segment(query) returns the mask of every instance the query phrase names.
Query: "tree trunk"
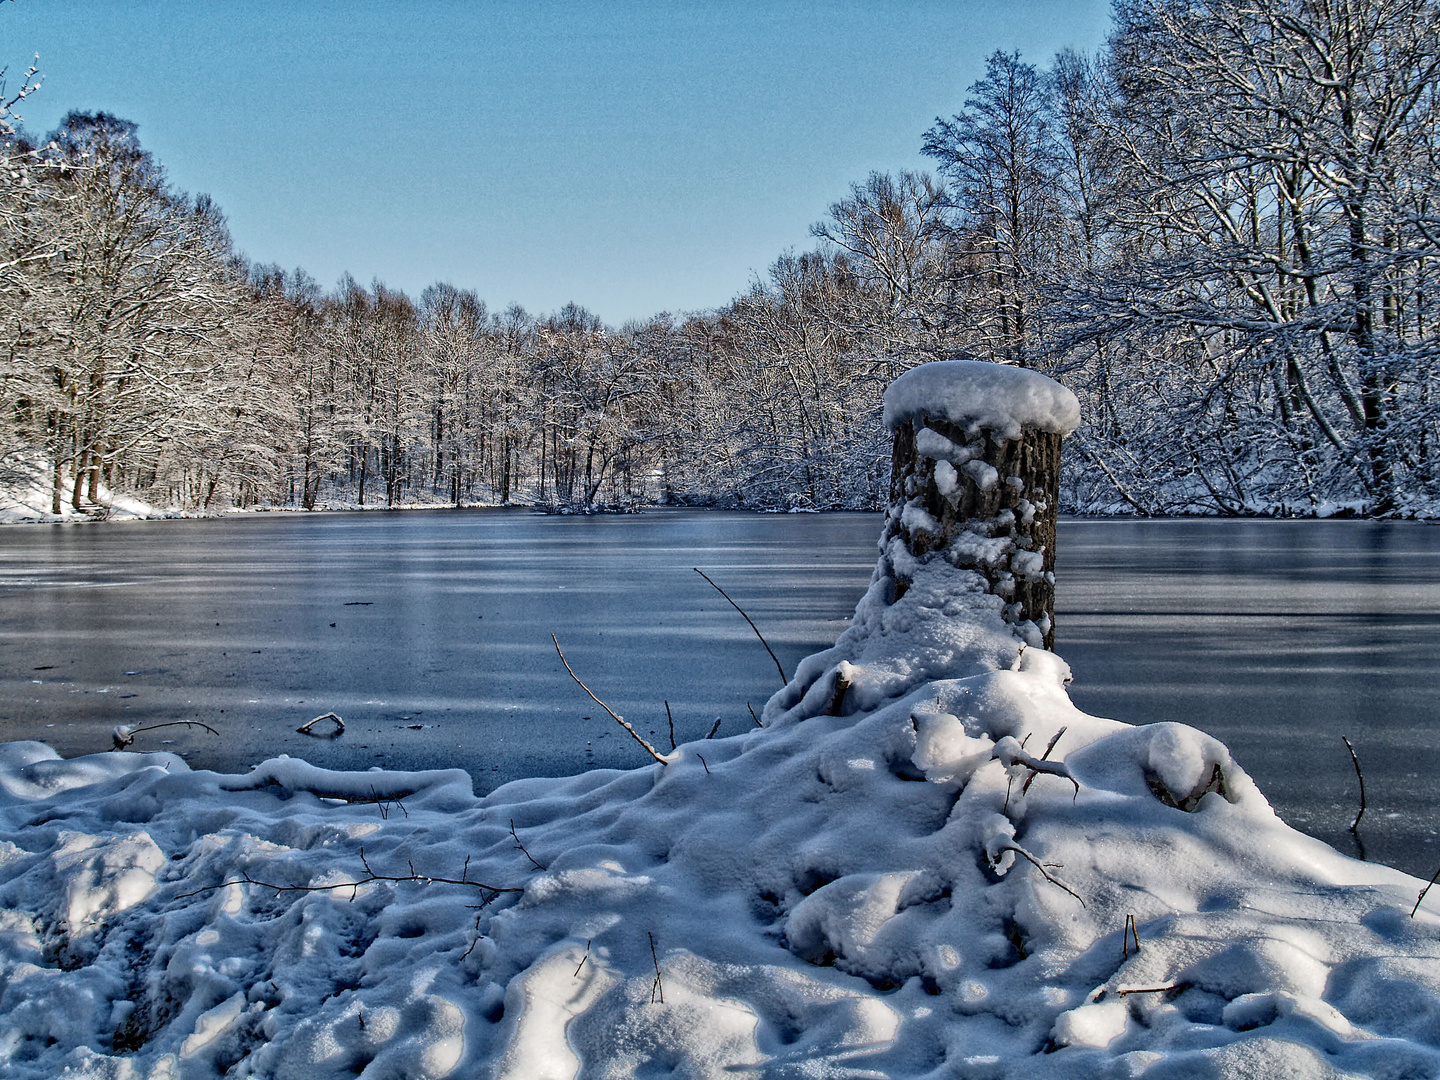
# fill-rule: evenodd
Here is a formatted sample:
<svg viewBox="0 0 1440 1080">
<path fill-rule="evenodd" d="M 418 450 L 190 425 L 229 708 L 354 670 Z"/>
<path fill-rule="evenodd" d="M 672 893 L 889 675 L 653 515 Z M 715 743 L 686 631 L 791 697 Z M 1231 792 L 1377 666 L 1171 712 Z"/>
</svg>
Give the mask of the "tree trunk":
<svg viewBox="0 0 1440 1080">
<path fill-rule="evenodd" d="M 973 569 L 984 576 L 992 593 L 1007 600 L 1006 620 L 1013 623 L 1033 621 L 1043 635 L 1045 649 L 1054 648 L 1054 576 L 1058 498 L 1062 435 L 1027 429 L 1014 441 L 982 432 L 977 440 L 969 440 L 960 428 L 942 419 L 924 416 L 913 423 L 901 423 L 895 428 L 890 502 L 893 508 L 915 501 L 939 524 L 939 533 L 895 523 L 914 556 L 949 548 L 951 562 L 963 569 Z M 945 483 L 937 481 L 938 460 L 917 453 L 916 432 L 926 426 L 972 456 L 969 463 L 948 474 Z M 1001 566 L 986 562 L 975 553 L 983 548 L 977 543 L 955 544 L 955 539 L 965 533 L 984 539 L 1006 538 L 1014 542 L 1015 554 Z M 897 577 L 897 599 L 910 583 Z"/>
</svg>

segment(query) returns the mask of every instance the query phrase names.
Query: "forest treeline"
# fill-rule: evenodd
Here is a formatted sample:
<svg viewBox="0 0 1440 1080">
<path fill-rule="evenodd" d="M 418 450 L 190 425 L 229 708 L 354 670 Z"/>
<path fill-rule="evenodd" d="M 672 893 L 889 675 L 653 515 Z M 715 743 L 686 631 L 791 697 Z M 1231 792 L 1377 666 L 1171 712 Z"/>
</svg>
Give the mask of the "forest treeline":
<svg viewBox="0 0 1440 1080">
<path fill-rule="evenodd" d="M 724 308 L 609 327 L 574 304 L 550 315 L 491 310 L 472 292 L 437 283 L 416 296 L 347 278 L 327 291 L 301 272 L 251 264 L 236 253 L 219 207 L 175 189 L 124 119 L 73 112 L 48 139 L 7 132 L 0 171 L 0 470 L 47 470 L 55 497 L 86 508 L 104 486 L 160 504 L 212 511 L 229 505 L 519 501 L 578 507 L 656 500 L 758 507 L 873 507 L 883 504 L 891 451 L 879 418 L 883 387 L 915 363 L 962 356 L 1042 369 L 1074 388 L 1085 423 L 1069 443 L 1064 497 L 1070 508 L 1132 512 L 1327 513 L 1340 504 L 1375 515 L 1440 512 L 1440 422 L 1436 399 L 1436 260 L 1440 253 L 1440 21 L 1435 0 L 1116 0 L 1108 45 L 1094 58 L 1064 51 L 1045 67 L 997 52 L 958 113 L 917 134 L 936 174 L 871 175 L 831 207 L 808 252 L 787 254 Z"/>
</svg>

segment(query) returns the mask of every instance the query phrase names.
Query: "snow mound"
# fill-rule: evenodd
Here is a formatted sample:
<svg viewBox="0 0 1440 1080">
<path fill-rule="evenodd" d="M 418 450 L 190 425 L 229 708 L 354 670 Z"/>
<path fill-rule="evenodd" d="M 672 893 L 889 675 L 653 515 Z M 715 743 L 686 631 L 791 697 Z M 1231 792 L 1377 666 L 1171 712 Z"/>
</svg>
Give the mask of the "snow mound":
<svg viewBox="0 0 1440 1080">
<path fill-rule="evenodd" d="M 1035 371 L 987 362 L 958 360 L 924 363 L 899 376 L 884 393 L 884 423 L 892 430 L 904 422 L 926 416 L 942 418 L 963 429 L 972 440 L 983 430 L 1011 439 L 1020 438 L 1022 427 L 1067 436 L 1079 426 L 1080 418 L 1079 402 L 1070 390 Z M 929 456 L 940 456 L 923 447 L 921 451 Z"/>
<path fill-rule="evenodd" d="M 1440 903 L 1430 898 L 1410 917 L 1422 883 L 1385 867 L 1354 861 L 1284 825 L 1222 744 L 1181 723 L 1134 727 L 1082 714 L 1069 702 L 1064 661 L 1024 642 L 987 592 L 941 558 L 921 563 L 898 601 L 887 556 L 837 647 L 807 660 L 748 735 L 682 745 L 672 763 L 511 784 L 477 800 L 464 773 L 331 772 L 283 757 L 240 777 L 190 771 L 172 756 L 114 753 L 64 762 L 38 743 L 0 746 L 0 1073 L 8 1077 L 524 1078 L 627 1077 L 1388 1077 L 1440 1075 Z"/>
</svg>

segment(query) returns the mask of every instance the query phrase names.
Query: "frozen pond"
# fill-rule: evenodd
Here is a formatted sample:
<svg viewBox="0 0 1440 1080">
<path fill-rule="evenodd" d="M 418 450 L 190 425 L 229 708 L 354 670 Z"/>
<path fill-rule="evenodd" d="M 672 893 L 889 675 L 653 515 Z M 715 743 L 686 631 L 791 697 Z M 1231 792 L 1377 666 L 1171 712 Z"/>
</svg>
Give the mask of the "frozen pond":
<svg viewBox="0 0 1440 1080">
<path fill-rule="evenodd" d="M 786 667 L 835 640 L 872 570 L 878 514 L 769 515 L 668 510 L 626 517 L 542 517 L 522 511 L 409 511 L 401 513 L 254 515 L 218 520 L 0 529 L 0 738 L 40 738 L 67 755 L 108 749 L 113 724 L 201 718 L 223 735 L 175 727 L 140 736 L 135 748 L 180 750 L 194 766 L 236 770 L 283 752 L 336 768 L 467 768 L 484 791 L 507 779 L 644 763 L 643 753 L 568 679 L 549 640 L 555 632 L 578 675 L 645 734 L 667 747 L 666 700 L 680 739 L 743 731 L 780 680 L 773 663 L 738 614 L 690 568 L 703 568 L 756 620 Z M 1440 731 L 1440 528 L 1405 523 L 1069 520 L 1061 524 L 1057 648 L 1075 670 L 1074 700 L 1085 710 L 1133 722 L 1179 719 L 1222 737 L 1286 819 L 1348 851 L 1358 789 L 1340 735 L 1349 735 L 1365 767 L 1370 806 L 1360 830 L 1370 856 L 1428 876 L 1440 859 Z M 344 716 L 348 731 L 335 741 L 296 734 L 299 723 L 327 710 Z"/>
</svg>

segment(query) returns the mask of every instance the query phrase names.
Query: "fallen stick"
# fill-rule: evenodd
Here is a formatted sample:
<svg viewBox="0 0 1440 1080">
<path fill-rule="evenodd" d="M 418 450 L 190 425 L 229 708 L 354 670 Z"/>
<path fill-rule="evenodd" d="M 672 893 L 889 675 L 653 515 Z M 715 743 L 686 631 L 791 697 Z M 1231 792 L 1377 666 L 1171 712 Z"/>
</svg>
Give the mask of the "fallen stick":
<svg viewBox="0 0 1440 1080">
<path fill-rule="evenodd" d="M 754 622 L 724 590 L 697 567 L 692 567 L 692 569 L 714 587 L 742 616 L 750 626 L 775 663 L 783 685 L 789 683 L 783 667 Z"/>
<path fill-rule="evenodd" d="M 300 726 L 295 730 L 299 733 L 319 738 L 336 738 L 344 733 L 345 727 L 343 719 L 333 712 L 328 712 L 313 718 Z M 314 725 L 325 720 L 334 721 L 335 729 L 327 735 L 321 735 L 310 730 Z"/>
<path fill-rule="evenodd" d="M 218 737 L 219 731 L 202 722 L 190 720 L 178 720 L 140 727 L 131 727 L 127 725 L 118 725 L 112 729 L 113 750 L 122 750 L 133 743 L 135 735 L 167 727 L 180 725 L 201 727 Z"/>
<path fill-rule="evenodd" d="M 676 759 L 677 755 L 673 752 L 669 755 L 662 755 L 626 721 L 612 710 L 591 691 L 578 677 L 568 663 L 555 636 L 552 632 L 552 639 L 562 663 L 573 680 L 622 727 L 661 764 L 667 764 Z"/>
<path fill-rule="evenodd" d="M 239 883 L 248 883 L 272 890 L 278 895 L 284 892 L 326 892 L 347 888 L 352 888 L 352 901 L 359 886 L 376 882 L 462 885 L 498 894 L 524 892 L 524 887 L 499 887 L 468 879 L 468 857 L 460 879 L 417 874 L 411 862 L 409 875 L 389 875 L 376 873 L 369 865 L 362 846 L 359 853 L 367 874 L 354 880 L 324 885 L 281 885 L 254 878 L 246 871 L 237 878 L 176 895 L 175 900 L 204 894 Z"/>
</svg>

